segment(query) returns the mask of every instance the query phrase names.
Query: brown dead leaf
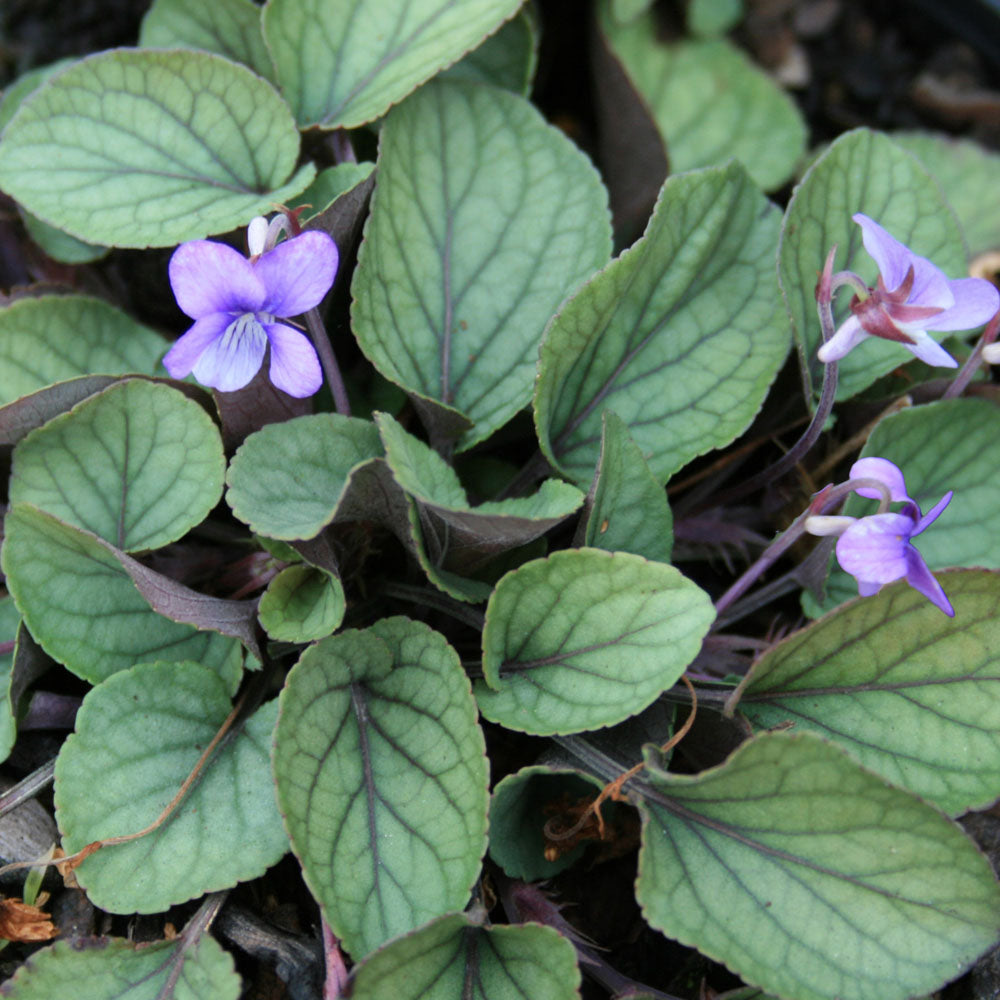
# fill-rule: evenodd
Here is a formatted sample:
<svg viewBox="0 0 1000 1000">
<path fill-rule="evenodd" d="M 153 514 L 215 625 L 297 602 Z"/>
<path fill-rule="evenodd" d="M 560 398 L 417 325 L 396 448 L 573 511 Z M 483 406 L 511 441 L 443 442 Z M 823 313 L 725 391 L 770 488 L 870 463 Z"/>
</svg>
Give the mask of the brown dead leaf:
<svg viewBox="0 0 1000 1000">
<path fill-rule="evenodd" d="M 20 899 L 12 898 L 10 899 L 0 899 L 0 938 L 16 942 L 32 942 L 49 940 L 58 934 L 58 930 L 52 923 L 47 914 L 37 906 L 25 904 Z"/>
</svg>

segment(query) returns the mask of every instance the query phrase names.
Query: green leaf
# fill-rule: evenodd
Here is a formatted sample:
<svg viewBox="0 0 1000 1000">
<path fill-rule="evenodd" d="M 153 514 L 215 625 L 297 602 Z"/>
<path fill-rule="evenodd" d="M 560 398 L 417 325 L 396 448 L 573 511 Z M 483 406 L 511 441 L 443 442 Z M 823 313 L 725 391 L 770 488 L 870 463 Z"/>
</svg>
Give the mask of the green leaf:
<svg viewBox="0 0 1000 1000">
<path fill-rule="evenodd" d="M 0 645 L 11 644 L 10 652 L 0 652 L 0 762 L 6 760 L 16 741 L 17 733 L 16 711 L 17 707 L 15 699 L 12 695 L 13 672 L 16 648 L 15 644 L 21 619 L 13 600 L 9 596 L 0 598 Z"/>
<path fill-rule="evenodd" d="M 733 440 L 750 424 L 788 351 L 788 335 L 771 263 L 779 222 L 776 212 L 737 163 L 667 179 L 643 237 L 585 285 L 550 324 L 542 347 L 535 398 L 536 425 L 544 453 L 556 467 L 580 484 L 590 483 L 599 454 L 604 409 L 612 409 L 624 420 L 659 483 L 693 458 Z"/>
<path fill-rule="evenodd" d="M 997 496 L 1000 491 L 1000 470 L 993 454 L 1000 432 L 1000 411 L 991 403 L 982 399 L 967 398 L 952 400 L 941 400 L 903 410 L 878 422 L 861 452 L 861 457 L 885 457 L 903 470 L 908 493 L 925 511 L 931 508 L 951 489 L 955 493 L 949 505 L 931 527 L 913 541 L 932 571 L 957 566 L 1000 569 L 1000 539 L 994 529 Z M 854 579 L 835 565 L 828 580 L 827 595 L 821 613 L 858 594 Z M 876 504 L 852 494 L 842 511 L 849 517 L 875 513 Z"/>
<path fill-rule="evenodd" d="M 922 801 L 860 768 L 845 753 L 809 734 L 768 733 L 749 740 L 718 767 L 690 777 L 646 769 L 649 781 L 640 810 L 645 820 L 636 892 L 645 917 L 653 927 L 731 968 L 749 984 L 798 1000 L 905 1000 L 952 979 L 995 943 L 1000 930 L 1000 889 L 984 856 L 954 823 Z"/>
<path fill-rule="evenodd" d="M 997 249 L 1000 242 L 1000 211 L 992 202 L 981 197 L 980 192 L 997 188 L 1000 183 L 1000 155 L 985 148 L 979 142 L 941 134 L 917 131 L 892 133 L 892 141 L 915 156 L 940 185 L 959 220 L 971 256 Z"/>
<path fill-rule="evenodd" d="M 4 89 L 0 103 L 0 130 L 5 128 L 24 99 L 42 85 L 50 76 L 72 64 L 75 60 L 71 58 L 64 58 L 50 64 L 32 69 L 18 77 L 15 81 Z"/>
<path fill-rule="evenodd" d="M 217 55 L 193 51 L 116 49 L 83 59 L 56 75 L 26 99 L 5 130 L 0 153 L 0 187 L 34 215 L 82 240 L 122 247 L 171 246 L 179 242 L 229 230 L 295 195 L 311 181 L 315 169 L 309 163 L 288 180 L 299 154 L 299 136 L 288 108 L 270 85 L 248 69 Z"/>
<path fill-rule="evenodd" d="M 652 475 L 642 453 L 632 438 L 625 423 L 612 411 L 604 410 L 600 455 L 593 485 L 583 537 L 583 545 L 614 551 L 631 552 L 655 561 L 670 563 L 673 539 L 673 521 L 665 491 Z"/>
<path fill-rule="evenodd" d="M 469 683 L 456 654 L 442 636 L 421 623 L 393 617 L 362 631 L 349 630 L 308 647 L 289 675 L 283 694 L 273 756 L 278 796 L 295 853 L 332 929 L 357 960 L 389 939 L 466 903 L 485 845 L 487 773 L 483 735 L 478 726 Z"/>
<path fill-rule="evenodd" d="M 233 707 L 226 686 L 215 672 L 193 662 L 143 663 L 109 678 L 87 694 L 77 715 L 75 731 L 63 744 L 55 768 L 56 817 L 67 853 L 73 853 L 96 840 L 135 833 L 153 823 L 174 798 Z M 277 715 L 277 700 L 265 704 L 215 751 L 178 807 L 160 827 L 135 841 L 101 848 L 74 871 L 94 905 L 114 913 L 149 913 L 257 877 L 289 849 L 277 808 L 270 766 L 270 743 Z"/>
<path fill-rule="evenodd" d="M 2 988 L 4 996 L 12 1000 L 51 1000 L 55 997 L 73 997 L 77 1000 L 173 1000 L 237 1000 L 241 990 L 240 978 L 235 971 L 232 957 L 209 934 L 204 934 L 192 945 L 182 939 L 136 943 L 122 939 L 82 938 L 60 941 L 31 955 Z"/>
<path fill-rule="evenodd" d="M 85 528 L 126 551 L 155 549 L 176 540 L 204 519 L 221 498 L 225 461 L 220 433 L 202 408 L 173 388 L 142 380 L 125 380 L 88 399 L 29 434 L 15 449 L 10 486 L 10 502 L 27 502 L 75 526 Z"/>
<path fill-rule="evenodd" d="M 817 276 L 832 245 L 838 246 L 834 269 L 855 271 L 870 286 L 876 283 L 877 267 L 863 249 L 861 228 L 851 219 L 858 212 L 868 215 L 916 253 L 926 257 L 952 278 L 965 274 L 965 254 L 958 225 L 937 184 L 915 158 L 881 133 L 858 129 L 840 136 L 809 168 L 790 200 L 783 222 L 778 261 L 779 279 L 800 354 L 807 398 L 811 399 L 822 381 L 823 365 L 815 356 L 821 337 L 814 293 Z M 913 358 L 900 344 L 871 337 L 839 362 L 838 399 L 845 399 L 860 392 L 895 367 Z M 842 291 L 835 300 L 835 317 L 838 324 L 846 318 L 851 295 Z M 932 334 L 938 340 L 948 335 Z"/>
<path fill-rule="evenodd" d="M 101 300 L 84 296 L 47 295 L 39 298 L 22 298 L 0 309 L 0 403 L 7 403 L 59 381 L 90 374 L 155 373 L 159 368 L 158 362 L 166 347 L 165 341 L 150 329 L 135 322 L 124 313 Z"/>
<path fill-rule="evenodd" d="M 422 537 L 433 565 L 457 572 L 471 572 L 489 557 L 531 541 L 564 520 L 581 506 L 584 496 L 574 487 L 557 480 L 547 480 L 533 496 L 484 503 L 471 508 L 456 473 L 435 451 L 403 430 L 399 423 L 387 414 L 376 414 L 375 418 L 386 452 L 386 460 L 400 486 L 418 501 Z"/>
<path fill-rule="evenodd" d="M 89 263 L 103 258 L 109 251 L 108 247 L 79 240 L 58 228 L 51 225 L 22 209 L 21 216 L 26 230 L 36 244 L 52 259 L 64 264 L 77 265 Z"/>
<path fill-rule="evenodd" d="M 583 804 L 593 802 L 604 786 L 602 781 L 579 770 L 538 765 L 524 768 L 503 778 L 494 789 L 490 810 L 490 857 L 509 877 L 529 881 L 550 878 L 569 867 L 581 858 L 590 842 L 585 838 L 565 853 L 551 860 L 544 854 L 552 842 L 545 836 L 545 827 L 551 820 L 558 823 L 557 829 L 566 830 L 582 817 Z M 616 803 L 608 803 L 602 810 L 605 823 L 609 823 Z"/>
<path fill-rule="evenodd" d="M 740 160 L 756 183 L 765 190 L 775 189 L 789 179 L 805 149 L 806 126 L 794 102 L 764 70 L 754 64 L 744 53 L 723 39 L 694 40 L 660 44 L 651 12 L 623 26 L 608 15 L 607 4 L 601 6 L 601 28 L 633 84 L 648 104 L 667 145 L 671 168 L 674 173 L 722 163 L 732 157 Z"/>
<path fill-rule="evenodd" d="M 139 46 L 157 48 L 189 48 L 215 53 L 247 66 L 263 77 L 274 82 L 274 68 L 262 35 L 261 24 L 261 8 L 251 0 L 212 0 L 211 4 L 196 0 L 154 0 L 142 21 L 139 39 Z"/>
<path fill-rule="evenodd" d="M 284 568 L 269 584 L 260 602 L 259 613 L 261 624 L 272 639 L 300 643 L 313 641 L 332 634 L 344 619 L 345 599 L 343 588 L 336 576 L 321 569 L 301 564 Z"/>
<path fill-rule="evenodd" d="M 78 404 L 119 381 L 118 376 L 91 375 L 78 377 L 54 384 L 21 397 L 10 403 L 0 406 L 0 445 L 14 446 L 30 433 L 55 417 L 68 411 Z"/>
<path fill-rule="evenodd" d="M 333 4 L 323 0 L 270 0 L 264 11 L 264 35 L 276 65 L 280 85 L 301 127 L 351 128 L 381 117 L 388 109 L 445 66 L 450 65 L 514 15 L 523 0 L 381 0 L 378 4 L 349 0 Z"/>
<path fill-rule="evenodd" d="M 653 0 L 610 0 L 609 11 L 610 16 L 620 24 L 626 24 L 636 19 L 648 11 L 653 5 Z"/>
<path fill-rule="evenodd" d="M 479 84 L 434 82 L 391 113 L 382 129 L 377 182 L 353 286 L 353 325 L 362 348 L 383 375 L 418 396 L 430 414 L 431 437 L 444 436 L 433 418 L 436 410 L 458 411 L 476 425 L 459 440 L 462 449 L 484 439 L 530 402 L 539 345 L 545 325 L 566 296 L 609 259 L 611 236 L 606 192 L 589 160 L 522 98 Z"/>
<path fill-rule="evenodd" d="M 31 633 L 48 654 L 79 676 L 95 684 L 136 663 L 153 658 L 164 660 L 193 660 L 217 672 L 233 691 L 242 671 L 239 645 L 231 638 L 175 622 L 154 612 L 115 556 L 98 539 L 26 504 L 11 505 L 4 522 L 5 536 L 0 559 L 8 587 Z"/>
<path fill-rule="evenodd" d="M 744 7 L 743 0 L 688 0 L 687 21 L 690 32 L 697 36 L 707 37 L 723 34 L 737 25 L 744 15 Z"/>
<path fill-rule="evenodd" d="M 311 220 L 329 208 L 338 198 L 366 180 L 374 170 L 375 164 L 371 162 L 356 163 L 346 162 L 322 170 L 308 187 L 298 195 L 290 200 L 289 207 L 309 206 L 303 217 L 305 221 Z"/>
<path fill-rule="evenodd" d="M 641 711 L 675 682 L 697 653 L 715 613 L 707 595 L 673 568 L 626 553 L 609 553 L 595 549 L 570 549 L 528 563 L 502 578 L 489 600 L 483 637 L 483 681 L 476 682 L 476 695 L 482 716 L 506 727 L 539 735 L 561 734 L 609 726 Z"/>
<path fill-rule="evenodd" d="M 314 537 L 333 519 L 353 473 L 364 463 L 383 453 L 376 426 L 368 421 L 324 413 L 300 417 L 280 423 L 268 425 L 248 437 L 234 455 L 227 477 L 227 500 L 235 515 L 258 533 L 279 540 L 308 539 Z"/>
<path fill-rule="evenodd" d="M 525 4 L 514 18 L 507 22 L 496 32 L 463 58 L 440 74 L 439 78 L 488 84 L 510 90 L 524 97 L 528 97 L 537 66 L 540 37 L 540 28 L 535 10 L 530 4 Z"/>
<path fill-rule="evenodd" d="M 536 924 L 483 927 L 468 916 L 458 913 L 444 916 L 382 948 L 359 965 L 353 973 L 352 1000 L 453 1000 L 459 996 L 474 1000 L 579 1000 L 580 975 L 573 946 L 554 929 Z"/>
<path fill-rule="evenodd" d="M 954 619 L 946 617 L 924 597 L 903 582 L 847 606 L 772 647 L 753 666 L 738 708 L 756 727 L 769 728 L 786 723 L 821 734 L 845 746 L 862 765 L 953 815 L 991 804 L 1000 794 L 1000 576 L 987 571 L 965 571 L 941 575 L 957 613 Z"/>
</svg>

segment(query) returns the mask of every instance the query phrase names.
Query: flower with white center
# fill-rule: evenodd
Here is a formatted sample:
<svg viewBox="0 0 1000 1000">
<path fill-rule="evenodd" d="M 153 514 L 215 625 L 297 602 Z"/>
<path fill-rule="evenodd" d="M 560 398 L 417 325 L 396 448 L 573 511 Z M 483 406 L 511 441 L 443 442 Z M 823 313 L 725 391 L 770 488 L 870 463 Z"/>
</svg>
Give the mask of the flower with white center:
<svg viewBox="0 0 1000 1000">
<path fill-rule="evenodd" d="M 861 226 L 865 249 L 878 265 L 879 275 L 875 288 L 868 288 L 866 297 L 854 296 L 850 305 L 851 313 L 831 339 L 819 348 L 818 357 L 823 363 L 838 360 L 869 335 L 899 342 L 925 363 L 936 366 L 957 367 L 957 362 L 930 336 L 929 331 L 956 331 L 973 329 L 987 322 L 1000 307 L 1000 291 L 983 278 L 948 279 L 940 269 L 902 244 L 866 215 L 858 213 L 852 219 Z"/>
<path fill-rule="evenodd" d="M 275 386 L 293 397 L 307 397 L 318 391 L 323 379 L 317 354 L 307 336 L 282 320 L 307 312 L 319 304 L 332 285 L 338 265 L 338 251 L 332 239 L 323 232 L 309 231 L 266 250 L 270 229 L 264 219 L 254 219 L 247 231 L 252 256 L 248 259 L 227 245 L 206 240 L 188 241 L 177 248 L 169 263 L 169 279 L 179 306 L 195 323 L 170 348 L 162 362 L 172 377 L 183 378 L 192 372 L 199 382 L 227 393 L 245 387 L 258 372 L 270 347 L 269 378 Z"/>
</svg>

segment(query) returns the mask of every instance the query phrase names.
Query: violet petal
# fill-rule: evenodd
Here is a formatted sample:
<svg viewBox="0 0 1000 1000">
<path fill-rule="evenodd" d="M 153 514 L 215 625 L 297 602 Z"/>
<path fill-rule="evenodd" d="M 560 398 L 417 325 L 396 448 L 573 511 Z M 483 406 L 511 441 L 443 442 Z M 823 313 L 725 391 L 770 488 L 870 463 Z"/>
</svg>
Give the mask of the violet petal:
<svg viewBox="0 0 1000 1000">
<path fill-rule="evenodd" d="M 164 357 L 162 362 L 171 377 L 180 379 L 190 374 L 198 359 L 213 341 L 222 336 L 226 329 L 234 319 L 230 314 L 220 312 L 205 316 L 195 322 L 173 345 Z"/>
<path fill-rule="evenodd" d="M 942 331 L 970 330 L 987 323 L 1000 308 L 1000 291 L 990 282 L 981 278 L 963 278 L 950 281 L 955 301 L 954 305 L 929 321 L 928 325 L 930 329 Z"/>
<path fill-rule="evenodd" d="M 914 269 L 913 285 L 907 298 L 907 302 L 947 309 L 955 302 L 947 277 L 927 259 L 915 253 L 891 235 L 880 225 L 862 213 L 857 213 L 852 218 L 862 229 L 863 242 L 867 252 L 877 264 L 885 286 L 889 292 L 895 291 L 904 281 L 910 266 Z"/>
<path fill-rule="evenodd" d="M 915 546 L 909 545 L 907 553 L 908 568 L 906 579 L 911 586 L 926 597 L 948 616 L 954 617 L 954 610 L 943 589 L 940 584 L 933 575 Z"/>
<path fill-rule="evenodd" d="M 847 318 L 831 339 L 821 346 L 817 354 L 818 359 L 825 363 L 841 359 L 853 349 L 856 345 L 869 336 L 856 317 L 852 315 Z"/>
<path fill-rule="evenodd" d="M 248 384 L 260 369 L 267 345 L 267 336 L 263 327 L 254 315 L 248 313 L 232 321 L 221 336 L 210 344 L 195 364 L 193 373 L 199 382 L 225 392 L 238 390 Z"/>
<path fill-rule="evenodd" d="M 924 331 L 910 331 L 915 341 L 912 345 L 905 345 L 918 359 L 931 366 L 957 368 L 959 363 L 928 334 Z"/>
<path fill-rule="evenodd" d="M 904 476 L 898 466 L 886 459 L 878 457 L 867 457 L 856 461 L 851 467 L 850 478 L 871 478 L 879 480 L 888 487 L 891 500 L 895 502 L 912 501 L 906 492 Z M 881 500 L 882 494 L 874 488 L 857 487 L 854 492 L 863 497 Z"/>
<path fill-rule="evenodd" d="M 298 398 L 308 397 L 316 393 L 322 385 L 322 372 L 315 349 L 307 337 L 299 331 L 280 323 L 266 324 L 267 335 L 271 346 L 269 375 L 271 382 L 278 388 L 289 395 Z"/>
<path fill-rule="evenodd" d="M 223 244 L 205 240 L 198 240 L 181 244 L 171 257 L 168 268 L 170 282 L 179 307 L 192 319 L 200 319 L 212 313 L 223 312 L 239 313 L 258 310 L 265 300 L 265 286 L 254 273 L 248 260 L 232 248 Z"/>
<path fill-rule="evenodd" d="M 325 233 L 311 230 L 281 244 L 261 256 L 254 265 L 255 272 L 268 290 L 262 310 L 278 317 L 297 316 L 318 305 L 332 285 L 336 273 L 339 257 L 335 242 Z"/>
<path fill-rule="evenodd" d="M 906 554 L 913 522 L 903 514 L 887 513 L 861 518 L 839 538 L 836 547 L 837 559 L 843 569 L 860 580 L 884 584 L 906 576 L 909 567 Z"/>
<path fill-rule="evenodd" d="M 911 532 L 911 537 L 915 536 L 921 533 L 941 515 L 950 502 L 953 496 L 953 491 L 948 491 L 944 497 L 926 514 L 921 517 L 917 522 Z"/>
<path fill-rule="evenodd" d="M 893 237 L 881 226 L 863 213 L 856 213 L 851 218 L 862 228 L 862 237 L 865 249 L 871 258 L 875 261 L 887 289 L 893 291 L 901 285 L 911 264 L 912 253 L 908 248 Z"/>
</svg>

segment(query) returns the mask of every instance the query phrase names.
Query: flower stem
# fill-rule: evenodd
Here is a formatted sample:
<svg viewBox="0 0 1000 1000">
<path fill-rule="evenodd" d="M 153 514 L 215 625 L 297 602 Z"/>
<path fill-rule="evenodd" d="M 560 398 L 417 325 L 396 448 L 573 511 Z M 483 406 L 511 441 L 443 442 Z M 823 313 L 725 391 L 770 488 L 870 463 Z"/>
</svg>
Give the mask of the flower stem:
<svg viewBox="0 0 1000 1000">
<path fill-rule="evenodd" d="M 995 341 L 1000 330 L 1000 311 L 993 317 L 986 326 L 979 340 L 968 358 L 942 395 L 942 399 L 958 398 L 964 391 L 982 363 L 982 353 L 985 346 Z"/>
<path fill-rule="evenodd" d="M 877 489 L 881 495 L 879 513 L 884 513 L 890 501 L 888 488 L 879 480 L 866 477 L 858 477 L 841 484 L 824 489 L 815 496 L 807 508 L 792 523 L 731 586 L 715 603 L 717 616 L 739 597 L 805 533 L 805 522 L 809 517 L 825 513 L 840 503 L 850 492 L 859 488 Z"/>
<path fill-rule="evenodd" d="M 836 360 L 825 364 L 821 394 L 811 421 L 802 435 L 792 448 L 775 463 L 714 498 L 714 505 L 731 503 L 774 481 L 793 468 L 804 457 L 817 441 L 831 412 L 835 400 L 838 378 L 838 365 Z M 848 283 L 847 272 L 842 272 L 830 279 L 828 273 L 832 267 L 836 246 L 830 252 L 824 274 L 817 288 L 817 308 L 821 327 L 822 343 L 826 343 L 836 333 L 832 307 L 832 294 L 840 284 Z"/>
<path fill-rule="evenodd" d="M 336 413 L 346 416 L 352 415 L 345 385 L 328 335 L 318 309 L 314 307 L 305 314 L 305 321 L 322 366 L 333 397 Z"/>
</svg>

